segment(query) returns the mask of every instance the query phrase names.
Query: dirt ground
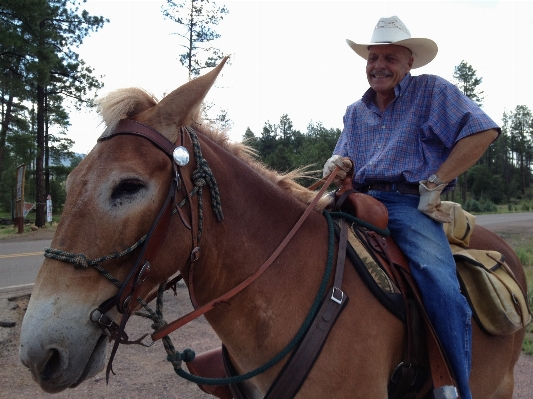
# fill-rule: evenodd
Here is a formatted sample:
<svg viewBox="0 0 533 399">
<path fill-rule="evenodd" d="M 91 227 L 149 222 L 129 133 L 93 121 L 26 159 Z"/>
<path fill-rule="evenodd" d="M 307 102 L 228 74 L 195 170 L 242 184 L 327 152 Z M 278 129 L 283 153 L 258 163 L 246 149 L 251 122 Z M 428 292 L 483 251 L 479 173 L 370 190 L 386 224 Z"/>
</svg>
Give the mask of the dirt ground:
<svg viewBox="0 0 533 399">
<path fill-rule="evenodd" d="M 172 366 L 166 359 L 166 353 L 160 340 L 150 348 L 134 345 L 121 345 L 113 365 L 116 376 L 111 375 L 108 386 L 106 384 L 104 371 L 74 388 L 53 395 L 54 398 L 149 398 L 168 398 L 193 399 L 214 398 L 199 390 L 195 384 L 184 380 L 175 374 Z M 2 343 L 0 335 L 0 398 L 12 399 L 21 398 L 49 398 L 53 396 L 42 391 L 32 379 L 29 371 L 20 363 L 18 355 L 18 345 L 21 322 L 28 299 L 27 295 L 12 301 L 18 305 L 12 312 L 16 312 L 16 326 L 10 329 L 10 337 Z M 189 347 L 199 353 L 219 346 L 220 342 L 203 317 L 172 334 L 173 343 L 179 351 Z M 165 293 L 164 317 L 170 322 L 191 309 L 187 290 L 182 283 L 178 288 L 177 298 L 171 293 Z M 126 329 L 130 337 L 135 338 L 151 331 L 150 321 L 139 317 L 132 317 Z"/>
<path fill-rule="evenodd" d="M 109 384 L 105 383 L 105 371 L 84 382 L 77 387 L 55 394 L 54 398 L 127 398 L 138 399 L 150 397 L 155 398 L 205 399 L 213 397 L 200 391 L 194 383 L 183 380 L 174 373 L 172 366 L 166 359 L 164 348 L 160 341 L 150 348 L 121 345 L 114 362 L 114 369 L 117 375 L 111 376 Z M 20 362 L 18 356 L 18 343 L 21 323 L 29 296 L 0 295 L 0 321 L 11 321 L 16 323 L 14 327 L 0 327 L 0 399 L 10 399 L 29 398 L 36 399 L 53 397 L 43 392 L 32 379 L 29 372 Z M 220 342 L 203 317 L 179 329 L 179 331 L 171 335 L 175 346 L 179 351 L 189 347 L 199 353 L 219 346 Z M 515 368 L 515 392 L 512 399 L 533 399 L 533 357 L 522 354 Z M 182 283 L 178 288 L 176 297 L 166 292 L 164 314 L 167 320 L 173 320 L 191 310 L 188 293 L 185 287 Z M 508 241 L 521 241 L 526 237 L 533 238 L 533 224 L 526 223 L 512 227 L 492 226 L 490 227 Z M 134 316 L 129 322 L 127 332 L 133 339 L 151 330 L 149 321 Z M 16 240 L 43 238 L 53 234 L 52 228 L 37 232 L 33 232 L 26 237 L 17 237 Z"/>
</svg>

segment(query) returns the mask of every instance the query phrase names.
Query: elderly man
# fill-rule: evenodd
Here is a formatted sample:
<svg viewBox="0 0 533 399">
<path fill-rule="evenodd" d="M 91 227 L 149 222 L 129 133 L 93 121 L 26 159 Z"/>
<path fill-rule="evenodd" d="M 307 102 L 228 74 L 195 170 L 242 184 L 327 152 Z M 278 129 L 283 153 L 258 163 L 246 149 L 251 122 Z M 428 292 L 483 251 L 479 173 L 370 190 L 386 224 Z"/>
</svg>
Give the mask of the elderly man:
<svg viewBox="0 0 533 399">
<path fill-rule="evenodd" d="M 448 357 L 457 382 L 460 398 L 470 399 L 469 376 L 471 364 L 471 312 L 467 302 L 460 292 L 454 261 L 441 224 L 449 220 L 449 216 L 440 210 L 440 193 L 454 188 L 458 176 L 474 164 L 497 137 L 501 130 L 478 106 L 465 96 L 452 84 L 437 76 L 431 75 L 411 76 L 410 70 L 430 63 L 437 54 L 437 46 L 431 39 L 411 38 L 410 32 L 397 16 L 380 19 L 374 30 L 370 43 L 360 44 L 347 40 L 349 46 L 360 56 L 367 60 L 366 73 L 370 87 L 362 98 L 347 108 L 344 118 L 344 128 L 332 156 L 324 165 L 324 175 L 329 174 L 337 164 L 347 171 L 353 164 L 354 172 L 353 183 L 355 188 L 380 200 L 388 209 L 391 235 L 409 259 L 413 275 L 420 288 L 425 307 Z M 455 388 L 445 387 L 447 394 L 457 397 Z"/>
</svg>

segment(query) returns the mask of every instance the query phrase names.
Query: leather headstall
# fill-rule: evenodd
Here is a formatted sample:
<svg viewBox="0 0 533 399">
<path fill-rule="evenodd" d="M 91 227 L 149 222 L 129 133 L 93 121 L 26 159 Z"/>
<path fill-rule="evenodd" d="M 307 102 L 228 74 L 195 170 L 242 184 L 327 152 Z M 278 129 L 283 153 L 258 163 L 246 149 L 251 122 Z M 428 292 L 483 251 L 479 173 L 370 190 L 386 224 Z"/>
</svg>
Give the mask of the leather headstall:
<svg viewBox="0 0 533 399">
<path fill-rule="evenodd" d="M 136 294 L 150 271 L 150 261 L 157 254 L 166 235 L 175 203 L 175 196 L 177 191 L 180 190 L 180 181 L 181 177 L 179 167 L 172 160 L 172 155 L 174 150 L 177 146 L 169 141 L 169 140 L 158 132 L 143 124 L 132 120 L 122 119 L 118 124 L 114 132 L 98 140 L 105 141 L 119 135 L 133 135 L 143 137 L 151 142 L 168 156 L 172 163 L 175 176 L 172 176 L 170 185 L 166 199 L 151 227 L 143 246 L 134 266 L 126 278 L 114 301 L 107 305 L 108 309 L 101 309 L 102 314 L 109 309 L 115 304 L 119 312 L 123 314 L 128 308 L 132 298 L 136 298 Z"/>
<path fill-rule="evenodd" d="M 199 249 L 196 236 L 197 223 L 194 219 L 189 193 L 185 182 L 182 178 L 180 171 L 180 165 L 174 160 L 174 151 L 179 145 L 173 143 L 157 131 L 139 122 L 123 118 L 117 125 L 113 132 L 100 138 L 100 142 L 105 141 L 120 135 L 132 135 L 142 137 L 148 140 L 167 155 L 172 164 L 172 176 L 167 196 L 147 235 L 137 260 L 115 296 L 109 298 L 91 313 L 91 321 L 98 323 L 115 341 L 108 364 L 106 375 L 107 381 L 112 370 L 112 363 L 119 344 L 138 344 L 150 347 L 154 342 L 147 344 L 142 343 L 147 334 L 131 342 L 125 332 L 125 326 L 131 315 L 133 307 L 132 300 L 137 298 L 141 287 L 150 272 L 151 266 L 150 260 L 156 256 L 167 234 L 172 214 L 177 212 L 186 228 L 192 231 L 192 239 L 193 247 L 192 252 L 195 256 L 191 256 L 191 263 L 197 259 Z M 180 207 L 175 202 L 176 194 L 183 187 L 185 191 L 184 196 L 189 205 L 190 215 L 190 224 L 185 218 Z M 123 315 L 119 326 L 109 317 L 105 314 L 114 306 Z M 174 286 L 181 278 L 181 274 L 166 283 L 166 290 Z M 182 126 L 180 136 L 182 145 L 187 131 Z M 148 302 L 155 298 L 155 293 L 146 298 Z"/>
</svg>

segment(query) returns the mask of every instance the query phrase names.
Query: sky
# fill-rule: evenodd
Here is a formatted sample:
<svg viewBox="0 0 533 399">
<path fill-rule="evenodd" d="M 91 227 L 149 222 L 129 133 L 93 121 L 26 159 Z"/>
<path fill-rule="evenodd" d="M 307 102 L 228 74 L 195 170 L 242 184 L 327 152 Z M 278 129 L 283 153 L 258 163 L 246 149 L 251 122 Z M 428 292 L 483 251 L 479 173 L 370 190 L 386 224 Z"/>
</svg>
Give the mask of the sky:
<svg viewBox="0 0 533 399">
<path fill-rule="evenodd" d="M 453 82 L 453 69 L 463 61 L 471 65 L 483 80 L 479 87 L 484 93 L 483 109 L 495 122 L 500 123 L 503 113 L 513 111 L 517 105 L 525 105 L 533 110 L 532 88 L 533 55 L 531 41 L 533 29 L 533 1 L 329 1 L 273 1 L 228 1 L 218 0 L 215 4 L 227 6 L 229 12 L 214 30 L 222 36 L 212 44 L 231 57 L 231 64 L 226 66 L 205 100 L 214 104 L 213 113 L 224 108 L 234 125 L 229 133 L 231 140 L 240 141 L 248 127 L 259 137 L 265 122 L 277 123 L 284 113 L 292 120 L 295 129 L 305 132 L 309 123 L 321 123 L 327 128 L 342 128 L 342 118 L 347 106 L 359 99 L 369 87 L 365 72 L 366 61 L 353 52 L 346 43 L 346 38 L 358 43 L 368 43 L 377 22 L 381 17 L 399 16 L 413 36 L 433 39 L 440 49 L 436 57 L 429 65 L 411 71 L 413 75 L 434 74 Z M 179 64 L 178 56 L 182 51 L 178 24 L 165 19 L 161 11 L 167 1 L 151 0 L 88 0 L 83 6 L 90 14 L 102 16 L 110 20 L 103 28 L 87 37 L 77 50 L 83 60 L 94 69 L 97 76 L 103 75 L 104 88 L 99 91 L 100 96 L 120 88 L 141 87 L 159 99 L 187 81 L 187 69 Z M 89 152 L 104 129 L 95 110 L 72 112 L 68 137 L 75 141 L 72 151 L 85 154 Z"/>
</svg>

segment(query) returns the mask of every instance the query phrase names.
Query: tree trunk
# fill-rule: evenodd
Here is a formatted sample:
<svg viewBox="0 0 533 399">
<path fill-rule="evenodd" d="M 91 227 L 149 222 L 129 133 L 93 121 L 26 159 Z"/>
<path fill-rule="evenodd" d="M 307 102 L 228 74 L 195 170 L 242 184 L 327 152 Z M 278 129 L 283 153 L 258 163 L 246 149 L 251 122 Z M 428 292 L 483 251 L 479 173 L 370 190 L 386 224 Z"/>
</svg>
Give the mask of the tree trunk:
<svg viewBox="0 0 533 399">
<path fill-rule="evenodd" d="M 49 137 L 48 132 L 49 128 L 48 123 L 48 97 L 45 92 L 44 105 L 44 139 L 45 137 L 44 144 L 44 151 L 45 149 L 44 158 L 44 162 L 45 184 L 45 195 L 50 195 L 50 180 L 49 157 Z"/>
<path fill-rule="evenodd" d="M 1 179 L 1 173 L 3 169 L 4 156 L 5 152 L 5 148 L 7 135 L 7 131 L 8 131 L 11 118 L 13 99 L 13 95 L 14 94 L 10 93 L 8 101 L 7 101 L 5 114 L 2 123 L 0 133 L 0 181 Z"/>
<path fill-rule="evenodd" d="M 45 200 L 44 173 L 45 131 L 44 114 L 45 90 L 43 86 L 39 85 L 37 87 L 37 153 L 35 169 L 36 171 L 36 216 L 35 225 L 38 227 L 44 227 L 46 218 Z"/>
</svg>

